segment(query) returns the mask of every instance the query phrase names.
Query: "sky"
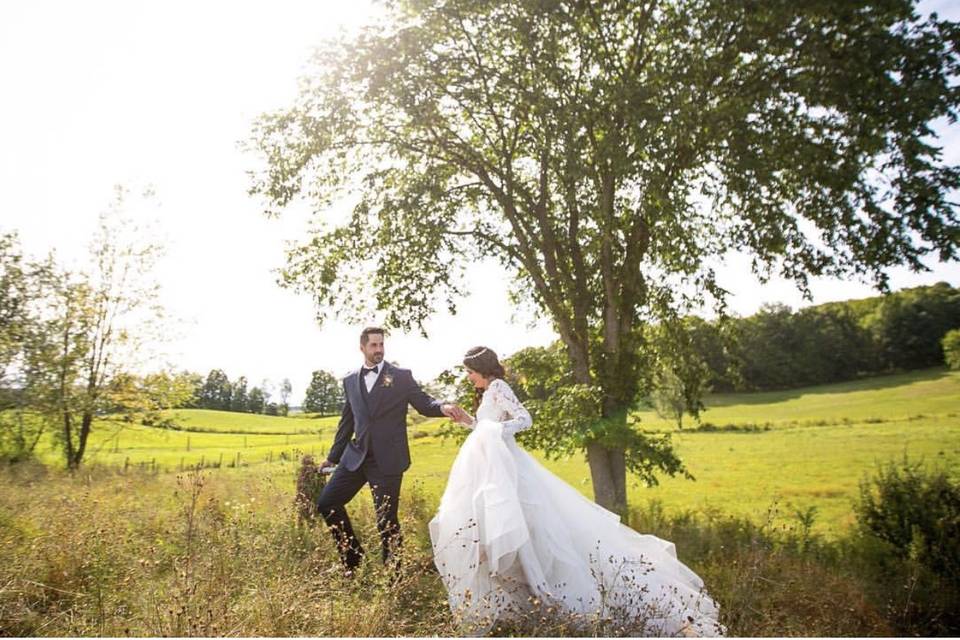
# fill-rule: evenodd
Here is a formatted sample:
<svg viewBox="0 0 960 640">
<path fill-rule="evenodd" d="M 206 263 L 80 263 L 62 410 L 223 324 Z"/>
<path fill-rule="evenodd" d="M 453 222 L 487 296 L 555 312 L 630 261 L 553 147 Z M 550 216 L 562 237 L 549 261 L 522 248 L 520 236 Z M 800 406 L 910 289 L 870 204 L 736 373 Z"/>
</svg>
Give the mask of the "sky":
<svg viewBox="0 0 960 640">
<path fill-rule="evenodd" d="M 156 366 L 201 372 L 220 367 L 233 379 L 244 374 L 253 385 L 268 379 L 276 388 L 284 377 L 293 381 L 292 404 L 300 404 L 312 370 L 324 369 L 340 375 L 359 365 L 358 327 L 332 321 L 318 327 L 310 298 L 279 287 L 276 282 L 287 244 L 303 237 L 305 219 L 292 214 L 273 221 L 262 216 L 260 203 L 246 195 L 254 158 L 239 149 L 257 115 L 291 102 L 314 45 L 341 29 L 352 29 L 378 10 L 366 1 L 166 2 L 3 0 L 0 9 L 0 232 L 17 230 L 27 251 L 39 256 L 54 248 L 63 263 L 81 265 L 99 215 L 110 203 L 115 185 L 123 184 L 135 191 L 150 187 L 158 194 L 153 204 L 133 207 L 132 214 L 152 220 L 167 249 L 156 273 L 162 287 L 159 301 L 176 320 L 155 361 Z M 387 359 L 411 368 L 422 382 L 457 363 L 468 347 L 483 343 L 505 356 L 524 346 L 544 345 L 556 338 L 548 323 L 512 309 L 507 299 L 507 277 L 497 265 L 482 262 L 470 270 L 470 297 L 463 301 L 456 317 L 440 311 L 426 326 L 429 338 L 393 332 L 387 339 Z M 734 257 L 719 272 L 731 294 L 730 310 L 746 316 L 765 303 L 780 302 L 796 307 L 808 304 L 791 283 L 776 279 L 762 286 L 750 273 L 747 259 Z M 927 261 L 933 272 L 916 275 L 900 268 L 889 272 L 893 289 L 943 281 L 960 286 L 960 265 Z M 819 278 L 813 282 L 814 303 L 875 295 L 868 284 Z M 960 126 L 940 129 L 946 161 L 960 163 Z M 960 21 L 960 3 L 941 0 L 921 3 L 921 9 Z"/>
</svg>

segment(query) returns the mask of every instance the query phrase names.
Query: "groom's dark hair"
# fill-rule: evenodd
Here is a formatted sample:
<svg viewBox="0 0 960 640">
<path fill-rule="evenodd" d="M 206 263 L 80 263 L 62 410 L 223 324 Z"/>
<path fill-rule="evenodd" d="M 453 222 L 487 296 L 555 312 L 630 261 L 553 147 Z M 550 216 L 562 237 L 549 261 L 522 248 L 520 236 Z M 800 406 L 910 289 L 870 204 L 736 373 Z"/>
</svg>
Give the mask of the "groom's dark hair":
<svg viewBox="0 0 960 640">
<path fill-rule="evenodd" d="M 361 333 L 360 339 L 361 345 L 366 345 L 369 341 L 369 335 L 374 334 L 385 335 L 385 331 L 382 327 L 370 326 L 363 329 Z"/>
</svg>

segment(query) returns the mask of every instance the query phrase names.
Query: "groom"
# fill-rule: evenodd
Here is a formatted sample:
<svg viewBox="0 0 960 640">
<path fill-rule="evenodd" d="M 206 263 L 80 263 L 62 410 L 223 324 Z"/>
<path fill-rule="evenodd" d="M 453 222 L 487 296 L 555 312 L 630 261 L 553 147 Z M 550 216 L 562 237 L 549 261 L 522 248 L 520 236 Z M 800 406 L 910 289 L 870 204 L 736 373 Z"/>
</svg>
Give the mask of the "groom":
<svg viewBox="0 0 960 640">
<path fill-rule="evenodd" d="M 407 404 L 411 405 L 424 416 L 458 418 L 463 410 L 451 404 L 442 404 L 422 391 L 409 370 L 395 367 L 384 361 L 384 330 L 378 327 L 367 327 L 361 332 L 360 349 L 364 356 L 364 367 L 343 379 L 345 403 L 333 445 L 323 467 L 337 467 L 318 499 L 317 507 L 333 535 L 348 575 L 352 574 L 361 561 L 364 551 L 355 535 L 345 506 L 366 483 L 370 483 L 382 546 L 384 563 L 395 552 L 401 541 L 398 514 L 398 503 L 403 472 L 411 465 L 406 429 Z"/>
</svg>

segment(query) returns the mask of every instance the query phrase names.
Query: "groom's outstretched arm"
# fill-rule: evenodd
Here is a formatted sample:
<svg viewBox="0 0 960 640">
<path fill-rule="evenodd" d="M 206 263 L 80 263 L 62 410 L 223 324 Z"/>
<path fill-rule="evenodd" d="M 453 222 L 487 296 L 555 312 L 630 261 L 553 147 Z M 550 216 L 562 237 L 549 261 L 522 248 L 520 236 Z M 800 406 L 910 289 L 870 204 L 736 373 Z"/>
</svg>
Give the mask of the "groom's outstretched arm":
<svg viewBox="0 0 960 640">
<path fill-rule="evenodd" d="M 344 387 L 344 406 L 336 434 L 334 442 L 327 459 L 331 463 L 338 464 L 345 448 L 354 433 L 354 417 L 351 406 L 346 394 L 346 390 Z"/>
<path fill-rule="evenodd" d="M 428 417 L 441 417 L 446 415 L 443 410 L 444 403 L 431 397 L 425 392 L 421 388 L 413 378 L 411 373 L 411 390 L 408 396 L 408 402 L 421 414 Z"/>
</svg>

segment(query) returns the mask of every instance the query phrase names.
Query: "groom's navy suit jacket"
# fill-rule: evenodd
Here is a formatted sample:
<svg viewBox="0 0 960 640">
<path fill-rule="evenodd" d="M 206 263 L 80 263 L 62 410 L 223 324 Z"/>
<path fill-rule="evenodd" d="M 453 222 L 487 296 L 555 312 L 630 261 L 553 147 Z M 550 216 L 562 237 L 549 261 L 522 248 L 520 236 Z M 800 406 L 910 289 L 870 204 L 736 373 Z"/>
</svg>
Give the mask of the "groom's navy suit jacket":
<svg viewBox="0 0 960 640">
<path fill-rule="evenodd" d="M 345 466 L 349 471 L 356 471 L 362 464 L 367 454 L 371 452 L 381 472 L 388 475 L 402 474 L 411 465 L 406 423 L 407 405 L 412 405 L 420 414 L 431 417 L 442 417 L 441 402 L 433 399 L 420 388 L 409 370 L 398 368 L 385 362 L 371 391 L 367 392 L 358 370 L 343 378 L 345 404 L 328 461 Z"/>
</svg>

